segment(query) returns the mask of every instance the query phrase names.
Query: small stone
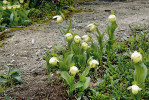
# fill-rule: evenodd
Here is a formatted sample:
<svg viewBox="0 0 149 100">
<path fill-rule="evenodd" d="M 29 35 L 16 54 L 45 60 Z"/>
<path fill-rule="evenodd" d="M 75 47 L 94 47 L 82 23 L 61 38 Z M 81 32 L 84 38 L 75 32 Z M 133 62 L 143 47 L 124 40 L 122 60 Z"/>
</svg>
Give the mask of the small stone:
<svg viewBox="0 0 149 100">
<path fill-rule="evenodd" d="M 47 48 L 50 49 L 52 48 L 52 45 L 47 45 Z"/>
<path fill-rule="evenodd" d="M 13 57 L 14 55 L 15 54 L 10 55 Z"/>
<path fill-rule="evenodd" d="M 82 99 L 83 100 L 89 100 L 87 96 L 83 96 Z"/>
<path fill-rule="evenodd" d="M 14 63 L 15 61 L 16 60 L 11 60 L 10 63 Z"/>
<path fill-rule="evenodd" d="M 37 57 L 40 53 L 40 50 L 39 49 L 36 53 Z"/>
<path fill-rule="evenodd" d="M 32 46 L 35 42 L 35 39 L 33 39 L 31 40 Z"/>
</svg>

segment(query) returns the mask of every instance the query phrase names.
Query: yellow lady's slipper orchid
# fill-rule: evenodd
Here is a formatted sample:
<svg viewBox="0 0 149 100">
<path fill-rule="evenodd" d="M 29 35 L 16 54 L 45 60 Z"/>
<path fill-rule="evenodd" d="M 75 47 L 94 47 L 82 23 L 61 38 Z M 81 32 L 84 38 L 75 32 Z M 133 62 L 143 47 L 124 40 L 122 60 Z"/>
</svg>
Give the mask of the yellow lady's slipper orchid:
<svg viewBox="0 0 149 100">
<path fill-rule="evenodd" d="M 14 10 L 15 9 L 17 8 L 17 5 L 14 5 L 12 6 Z"/>
<path fill-rule="evenodd" d="M 108 18 L 108 20 L 112 23 L 116 21 L 116 16 L 114 15 L 110 15 Z"/>
<path fill-rule="evenodd" d="M 81 37 L 84 39 L 84 42 L 89 42 L 91 39 L 91 37 L 87 35 L 85 35 Z"/>
<path fill-rule="evenodd" d="M 1 8 L 4 10 L 6 10 L 6 7 L 4 6 Z"/>
<path fill-rule="evenodd" d="M 81 40 L 80 36 L 76 35 L 74 38 L 75 43 L 79 43 Z"/>
<path fill-rule="evenodd" d="M 72 66 L 69 71 L 72 75 L 76 75 L 77 72 L 79 72 L 78 68 L 76 66 Z"/>
<path fill-rule="evenodd" d="M 58 60 L 56 57 L 52 57 L 49 61 L 49 62 L 52 66 L 56 66 L 59 61 Z"/>
<path fill-rule="evenodd" d="M 97 26 L 94 22 L 94 24 L 90 24 L 86 27 L 90 27 L 90 31 L 92 32 L 93 31 L 97 28 Z"/>
<path fill-rule="evenodd" d="M 57 19 L 57 23 L 59 23 L 63 22 L 63 20 L 62 16 L 58 15 L 57 15 L 53 17 L 53 19 Z"/>
<path fill-rule="evenodd" d="M 7 4 L 7 2 L 9 1 L 3 0 L 3 4 Z"/>
<path fill-rule="evenodd" d="M 17 9 L 18 8 L 22 7 L 20 5 L 16 5 Z"/>
<path fill-rule="evenodd" d="M 9 10 L 12 9 L 12 6 L 8 5 L 8 7 L 7 7 Z"/>
<path fill-rule="evenodd" d="M 135 51 L 131 56 L 131 58 L 133 61 L 133 62 L 137 63 L 142 61 L 142 56 L 139 52 Z"/>
<path fill-rule="evenodd" d="M 132 89 L 132 93 L 135 94 L 139 93 L 137 92 L 141 90 L 142 89 L 137 86 L 138 85 L 133 85 L 131 86 L 130 86 L 126 89 L 129 89 L 127 90 Z"/>
<path fill-rule="evenodd" d="M 95 68 L 98 64 L 99 66 L 99 62 L 96 60 L 92 59 L 89 63 L 90 67 L 93 68 Z"/>
<path fill-rule="evenodd" d="M 85 42 L 83 42 L 81 46 L 84 50 L 87 50 L 88 46 L 89 45 Z"/>
<path fill-rule="evenodd" d="M 68 33 L 64 36 L 66 37 L 68 41 L 72 39 L 73 37 L 71 33 Z"/>
<path fill-rule="evenodd" d="M 24 0 L 19 0 L 21 4 L 22 2 L 23 4 Z"/>
</svg>

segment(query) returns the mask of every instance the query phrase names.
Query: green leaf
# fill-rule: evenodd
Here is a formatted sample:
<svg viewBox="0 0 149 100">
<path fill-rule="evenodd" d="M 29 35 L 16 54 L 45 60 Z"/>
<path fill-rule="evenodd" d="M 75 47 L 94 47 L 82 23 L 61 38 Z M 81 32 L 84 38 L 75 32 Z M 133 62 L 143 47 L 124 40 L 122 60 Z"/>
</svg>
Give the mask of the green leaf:
<svg viewBox="0 0 149 100">
<path fill-rule="evenodd" d="M 77 55 L 80 53 L 80 49 L 78 44 L 75 44 L 71 47 L 73 48 L 73 52 Z"/>
<path fill-rule="evenodd" d="M 10 77 L 13 77 L 20 76 L 20 72 L 18 71 L 12 71 L 10 75 L 12 76 Z"/>
<path fill-rule="evenodd" d="M 75 32 L 74 35 L 74 37 L 79 34 Z"/>
<path fill-rule="evenodd" d="M 12 72 L 11 73 L 11 78 L 15 79 L 16 82 L 21 83 L 22 83 L 21 74 L 19 71 L 14 71 Z"/>
<path fill-rule="evenodd" d="M 67 29 L 66 33 L 68 33 L 70 30 L 72 26 L 72 23 L 70 19 L 70 23 L 68 28 Z"/>
<path fill-rule="evenodd" d="M 91 69 L 88 65 L 85 70 L 82 74 L 82 76 L 86 77 L 88 74 L 90 69 Z"/>
<path fill-rule="evenodd" d="M 78 88 L 82 87 L 84 85 L 83 82 L 79 82 L 81 81 L 77 82 L 77 83 L 73 85 L 72 89 L 73 91 Z"/>
<path fill-rule="evenodd" d="M 3 66 L 7 69 L 8 72 L 10 69 L 10 67 L 9 67 L 7 65 Z"/>
<path fill-rule="evenodd" d="M 59 37 L 62 41 L 64 44 L 66 42 L 65 38 L 60 36 Z"/>
<path fill-rule="evenodd" d="M 11 12 L 10 18 L 10 22 L 13 22 L 14 16 L 13 12 L 12 14 Z"/>
<path fill-rule="evenodd" d="M 18 76 L 14 77 L 15 81 L 19 83 L 20 83 L 24 82 L 22 81 L 21 76 Z"/>
<path fill-rule="evenodd" d="M 4 90 L 1 86 L 0 88 L 0 93 L 3 93 L 4 91 Z"/>
<path fill-rule="evenodd" d="M 144 54 L 143 50 L 140 48 L 139 47 L 139 52 L 142 54 Z"/>
<path fill-rule="evenodd" d="M 65 29 L 62 27 L 58 27 L 58 28 L 62 34 L 62 35 L 65 34 L 63 35 L 67 34 Z"/>
<path fill-rule="evenodd" d="M 80 74 L 79 73 L 79 77 L 81 82 L 85 82 L 86 81 L 85 76 L 84 76 Z"/>
<path fill-rule="evenodd" d="M 84 84 L 82 89 L 84 90 L 87 89 L 90 83 L 90 77 L 86 77 L 86 80 Z"/>
<path fill-rule="evenodd" d="M 78 60 L 81 67 L 85 67 L 86 61 L 86 57 L 83 55 L 78 55 L 78 59 L 80 60 Z"/>
<path fill-rule="evenodd" d="M 112 9 L 111 11 L 111 14 L 114 15 L 115 15 L 115 13 Z"/>
<path fill-rule="evenodd" d="M 5 77 L 1 76 L 0 77 L 0 82 L 5 83 L 7 82 L 7 79 Z"/>
<path fill-rule="evenodd" d="M 65 63 L 67 66 L 71 66 L 70 65 L 72 61 L 73 54 L 69 54 L 71 55 L 68 55 L 65 61 L 67 62 Z"/>
<path fill-rule="evenodd" d="M 67 73 L 69 72 L 63 71 L 61 73 L 61 77 L 65 79 L 65 80 L 69 86 L 72 86 L 74 82 L 73 83 L 74 79 L 74 76 L 71 76 Z"/>
<path fill-rule="evenodd" d="M 71 63 L 73 64 L 70 64 L 70 67 L 75 66 L 75 63 Z"/>
</svg>

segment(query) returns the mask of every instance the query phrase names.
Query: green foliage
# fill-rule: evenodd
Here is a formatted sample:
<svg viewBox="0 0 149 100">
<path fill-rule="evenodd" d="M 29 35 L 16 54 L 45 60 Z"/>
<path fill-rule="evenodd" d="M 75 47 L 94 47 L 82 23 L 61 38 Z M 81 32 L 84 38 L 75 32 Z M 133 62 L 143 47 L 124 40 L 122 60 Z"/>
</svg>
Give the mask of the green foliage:
<svg viewBox="0 0 149 100">
<path fill-rule="evenodd" d="M 0 83 L 4 84 L 1 86 L 6 87 L 11 87 L 16 84 L 22 83 L 21 74 L 21 72 L 17 70 L 13 70 L 13 68 L 11 67 L 5 66 L 5 67 L 7 70 L 7 74 L 0 74 Z"/>
<path fill-rule="evenodd" d="M 0 8 L 1 15 L 0 17 L 1 19 L 0 24 L 1 26 L 0 31 L 2 31 L 6 28 L 20 26 L 26 26 L 32 23 L 31 22 L 31 21 L 28 16 L 29 15 L 29 11 L 30 12 L 34 9 L 30 9 L 29 10 L 28 5 L 27 3 L 23 4 L 19 3 L 19 1 L 11 1 L 6 4 L 3 4 L 3 2 L 0 6 L 1 10 Z M 3 8 L 2 10 L 2 7 L 5 7 L 5 9 Z M 11 8 L 8 8 L 9 7 Z"/>
</svg>

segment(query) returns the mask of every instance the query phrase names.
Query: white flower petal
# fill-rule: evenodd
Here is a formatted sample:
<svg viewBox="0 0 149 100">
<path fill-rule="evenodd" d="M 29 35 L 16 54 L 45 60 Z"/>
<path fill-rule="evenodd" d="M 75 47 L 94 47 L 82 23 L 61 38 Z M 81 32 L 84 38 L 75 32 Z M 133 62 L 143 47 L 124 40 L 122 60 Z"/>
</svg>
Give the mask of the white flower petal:
<svg viewBox="0 0 149 100">
<path fill-rule="evenodd" d="M 55 19 L 61 16 L 57 15 L 52 18 Z"/>
</svg>

